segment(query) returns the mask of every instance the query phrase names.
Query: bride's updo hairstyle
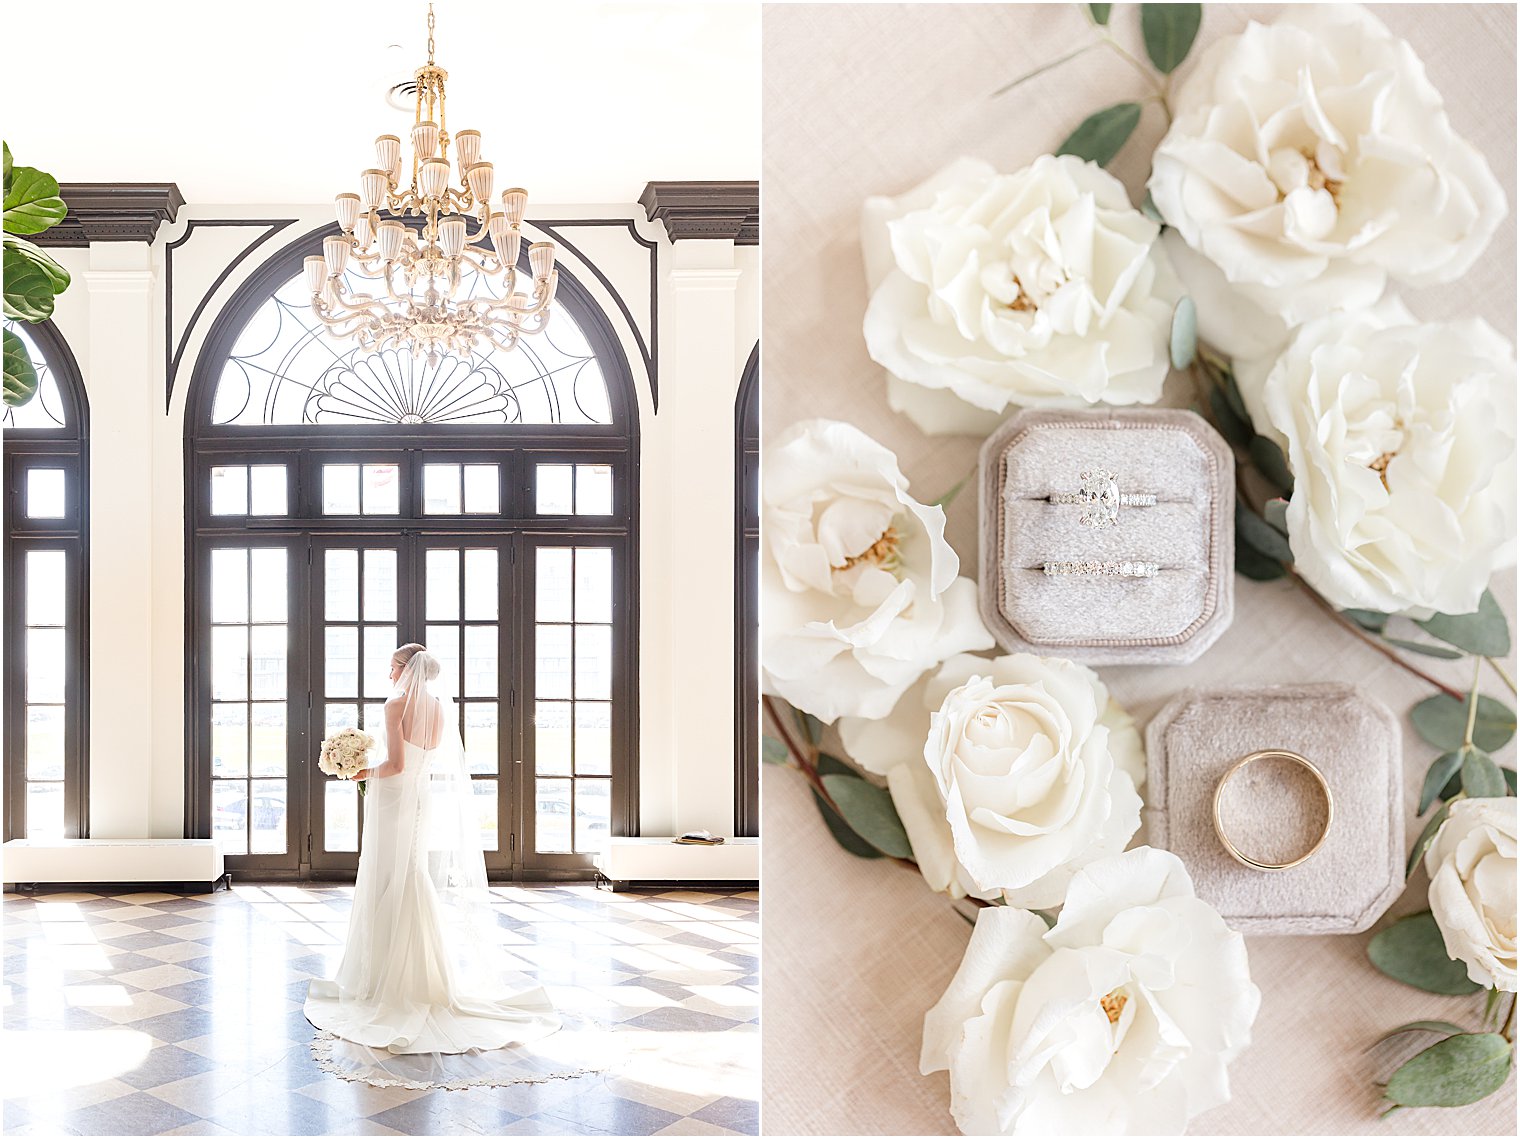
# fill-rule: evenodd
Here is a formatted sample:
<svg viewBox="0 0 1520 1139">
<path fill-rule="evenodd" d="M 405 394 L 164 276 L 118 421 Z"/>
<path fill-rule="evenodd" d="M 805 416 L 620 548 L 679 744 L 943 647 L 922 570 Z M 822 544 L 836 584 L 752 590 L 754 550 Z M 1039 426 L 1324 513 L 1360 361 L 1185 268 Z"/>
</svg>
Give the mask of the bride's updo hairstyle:
<svg viewBox="0 0 1520 1139">
<path fill-rule="evenodd" d="M 393 660 L 398 664 L 404 667 L 417 653 L 421 652 L 426 654 L 421 666 L 424 680 L 429 681 L 436 679 L 440 675 L 441 667 L 436 657 L 426 651 L 425 646 L 415 643 L 409 643 L 399 647 L 393 655 Z"/>
</svg>

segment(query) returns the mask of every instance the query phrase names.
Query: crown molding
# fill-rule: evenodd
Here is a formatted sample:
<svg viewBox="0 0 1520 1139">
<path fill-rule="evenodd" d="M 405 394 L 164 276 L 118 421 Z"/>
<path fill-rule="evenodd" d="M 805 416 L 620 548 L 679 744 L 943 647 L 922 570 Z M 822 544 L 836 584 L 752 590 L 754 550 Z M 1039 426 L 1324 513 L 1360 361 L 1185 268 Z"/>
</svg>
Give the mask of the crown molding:
<svg viewBox="0 0 1520 1139">
<path fill-rule="evenodd" d="M 62 183 L 59 190 L 68 208 L 67 216 L 57 225 L 29 238 L 39 246 L 60 247 L 84 247 L 97 242 L 133 241 L 152 243 L 161 225 L 173 222 L 185 200 L 175 183 Z"/>
<path fill-rule="evenodd" d="M 683 240 L 731 240 L 737 245 L 756 245 L 759 241 L 759 184 L 755 181 L 667 181 L 648 183 L 638 201 L 650 221 L 662 220 L 672 242 Z"/>
</svg>

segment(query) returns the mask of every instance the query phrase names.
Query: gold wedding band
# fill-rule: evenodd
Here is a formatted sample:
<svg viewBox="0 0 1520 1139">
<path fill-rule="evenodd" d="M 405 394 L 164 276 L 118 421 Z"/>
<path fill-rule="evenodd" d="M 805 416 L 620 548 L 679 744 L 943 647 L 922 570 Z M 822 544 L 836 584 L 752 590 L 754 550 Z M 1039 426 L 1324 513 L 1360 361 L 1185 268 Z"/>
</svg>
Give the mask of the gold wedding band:
<svg viewBox="0 0 1520 1139">
<path fill-rule="evenodd" d="M 1257 870 L 1270 871 L 1284 870 L 1302 864 L 1320 849 L 1329 833 L 1334 813 L 1333 797 L 1327 781 L 1321 771 L 1305 757 L 1295 752 L 1278 749 L 1267 749 L 1248 754 L 1233 764 L 1217 784 L 1213 799 L 1213 822 L 1218 837 L 1229 854 L 1240 863 Z M 1278 863 L 1265 862 L 1251 857 L 1240 850 L 1227 835 L 1222 822 L 1220 810 L 1223 793 L 1230 780 L 1246 766 L 1258 760 L 1275 758 L 1287 760 L 1306 768 L 1314 777 L 1324 794 L 1326 806 L 1326 817 L 1323 831 L 1308 851 L 1290 861 Z"/>
</svg>

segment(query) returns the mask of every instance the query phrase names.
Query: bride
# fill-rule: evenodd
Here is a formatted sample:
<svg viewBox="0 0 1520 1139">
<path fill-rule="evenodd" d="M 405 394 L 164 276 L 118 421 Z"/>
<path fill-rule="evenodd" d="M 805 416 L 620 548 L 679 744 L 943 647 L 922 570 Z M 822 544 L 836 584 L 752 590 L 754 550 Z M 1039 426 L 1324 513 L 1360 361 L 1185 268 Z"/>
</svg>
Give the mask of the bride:
<svg viewBox="0 0 1520 1139">
<path fill-rule="evenodd" d="M 491 1073 L 512 1069 L 519 1061 L 510 1053 L 482 1057 L 476 1053 L 533 1041 L 553 1033 L 561 1024 L 545 991 L 533 981 L 506 971 L 496 942 L 475 807 L 453 702 L 435 692 L 440 662 L 420 644 L 406 644 L 393 653 L 390 676 L 396 688 L 385 704 L 383 762 L 367 770 L 362 846 L 344 954 L 334 979 L 311 981 L 304 1009 L 308 1021 L 345 1043 L 346 1070 L 328 1069 L 351 1078 L 370 1079 L 376 1069 L 386 1073 L 448 1070 L 442 1056 L 471 1052 L 468 1083 L 492 1083 Z M 404 1057 L 416 1057 L 409 1069 L 394 1062 Z"/>
</svg>

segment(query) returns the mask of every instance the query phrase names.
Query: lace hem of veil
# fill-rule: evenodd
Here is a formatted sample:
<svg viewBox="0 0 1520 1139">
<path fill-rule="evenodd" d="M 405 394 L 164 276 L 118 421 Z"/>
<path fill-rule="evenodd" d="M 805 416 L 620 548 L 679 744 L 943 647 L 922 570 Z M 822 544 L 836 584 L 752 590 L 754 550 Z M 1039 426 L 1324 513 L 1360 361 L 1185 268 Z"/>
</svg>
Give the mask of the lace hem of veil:
<svg viewBox="0 0 1520 1139">
<path fill-rule="evenodd" d="M 349 1082 L 360 1082 L 376 1088 L 397 1087 L 412 1090 L 464 1090 L 477 1087 L 502 1087 L 572 1079 L 604 1072 L 615 1066 L 614 1043 L 608 1032 L 612 1026 L 564 1015 L 562 1030 L 532 1044 L 457 1053 L 396 1054 L 346 1040 L 326 1030 L 317 1032 L 309 1048 L 318 1069 Z"/>
</svg>

